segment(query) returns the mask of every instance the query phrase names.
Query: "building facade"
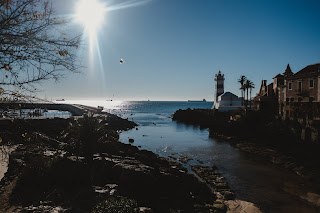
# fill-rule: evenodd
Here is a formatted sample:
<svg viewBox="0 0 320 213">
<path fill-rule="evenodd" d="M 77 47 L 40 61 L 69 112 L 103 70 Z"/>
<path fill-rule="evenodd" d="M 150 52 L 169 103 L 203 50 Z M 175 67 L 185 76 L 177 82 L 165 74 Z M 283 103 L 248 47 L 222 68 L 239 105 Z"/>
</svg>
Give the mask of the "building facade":
<svg viewBox="0 0 320 213">
<path fill-rule="evenodd" d="M 320 128 L 320 63 L 310 65 L 295 73 L 292 72 L 289 63 L 283 74 L 279 74 L 273 78 L 273 82 L 267 86 L 265 79 L 262 83 L 259 92 L 255 98 L 256 105 L 256 109 L 273 111 L 276 115 L 278 117 L 284 120 L 292 120 L 298 122 L 301 126 L 301 138 L 307 140 L 316 141 L 320 142 L 320 138 L 318 135 Z"/>
<path fill-rule="evenodd" d="M 309 65 L 298 72 L 294 74 L 291 70 L 289 64 L 283 75 L 279 74 L 273 79 L 274 83 L 273 87 L 275 92 L 277 96 L 277 100 L 279 104 L 279 115 L 283 118 L 287 118 L 291 119 L 301 117 L 297 114 L 299 110 L 294 108 L 304 108 L 309 105 L 311 106 L 320 103 L 320 86 L 319 82 L 320 74 L 320 63 L 317 64 Z M 320 120 L 320 114 L 315 116 L 311 116 L 307 119 L 316 120 Z M 306 114 L 310 114 L 310 112 L 306 112 Z"/>
</svg>

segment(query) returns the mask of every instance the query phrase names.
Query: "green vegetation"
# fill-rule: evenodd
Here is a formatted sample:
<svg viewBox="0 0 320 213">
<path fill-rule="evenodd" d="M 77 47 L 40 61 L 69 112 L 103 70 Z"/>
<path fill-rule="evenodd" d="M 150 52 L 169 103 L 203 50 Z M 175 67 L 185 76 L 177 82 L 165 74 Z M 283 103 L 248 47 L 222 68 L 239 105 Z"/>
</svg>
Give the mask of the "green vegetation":
<svg viewBox="0 0 320 213">
<path fill-rule="evenodd" d="M 93 213 L 134 213 L 139 212 L 137 208 L 138 206 L 137 201 L 133 199 L 128 198 L 126 197 L 118 196 L 116 197 L 111 197 L 95 206 L 92 212 Z"/>
</svg>

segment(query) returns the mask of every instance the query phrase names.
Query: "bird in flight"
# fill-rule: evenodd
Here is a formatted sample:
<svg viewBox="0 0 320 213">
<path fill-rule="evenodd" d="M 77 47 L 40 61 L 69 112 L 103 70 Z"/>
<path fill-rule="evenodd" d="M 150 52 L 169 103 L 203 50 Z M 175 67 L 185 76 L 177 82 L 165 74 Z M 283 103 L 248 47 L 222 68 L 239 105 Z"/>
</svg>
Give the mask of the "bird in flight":
<svg viewBox="0 0 320 213">
<path fill-rule="evenodd" d="M 120 64 L 122 64 L 126 62 L 122 59 L 120 59 Z"/>
</svg>

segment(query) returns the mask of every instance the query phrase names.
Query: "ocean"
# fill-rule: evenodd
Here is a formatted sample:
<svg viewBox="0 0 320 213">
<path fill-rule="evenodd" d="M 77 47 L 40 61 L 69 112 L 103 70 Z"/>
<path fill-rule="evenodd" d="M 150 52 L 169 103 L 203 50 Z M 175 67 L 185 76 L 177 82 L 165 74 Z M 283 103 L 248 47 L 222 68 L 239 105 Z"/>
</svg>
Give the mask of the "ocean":
<svg viewBox="0 0 320 213">
<path fill-rule="evenodd" d="M 114 101 L 76 100 L 74 101 L 66 101 L 66 103 L 80 103 L 84 105 L 95 106 L 93 107 L 103 106 L 105 111 L 115 114 L 121 117 L 137 123 L 138 125 L 138 131 L 135 129 L 123 132 L 120 135 L 120 141 L 128 144 L 128 139 L 131 138 L 135 140 L 134 145 L 153 151 L 161 155 L 168 155 L 174 153 L 182 153 L 187 151 L 191 148 L 210 145 L 212 142 L 208 135 L 208 130 L 206 129 L 201 130 L 193 126 L 189 126 L 176 122 L 172 121 L 171 117 L 176 110 L 181 109 L 193 108 L 210 109 L 214 102 L 198 102 L 176 101 Z"/>
</svg>

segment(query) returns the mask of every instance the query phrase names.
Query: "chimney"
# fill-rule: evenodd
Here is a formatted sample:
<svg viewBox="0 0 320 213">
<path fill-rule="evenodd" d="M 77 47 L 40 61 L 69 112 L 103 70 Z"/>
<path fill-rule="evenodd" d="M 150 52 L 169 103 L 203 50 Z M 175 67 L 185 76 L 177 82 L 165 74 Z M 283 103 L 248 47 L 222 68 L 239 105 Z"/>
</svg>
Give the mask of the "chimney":
<svg viewBox="0 0 320 213">
<path fill-rule="evenodd" d="M 262 80 L 262 84 L 261 82 L 262 86 L 266 86 L 267 84 L 267 80 Z"/>
</svg>

